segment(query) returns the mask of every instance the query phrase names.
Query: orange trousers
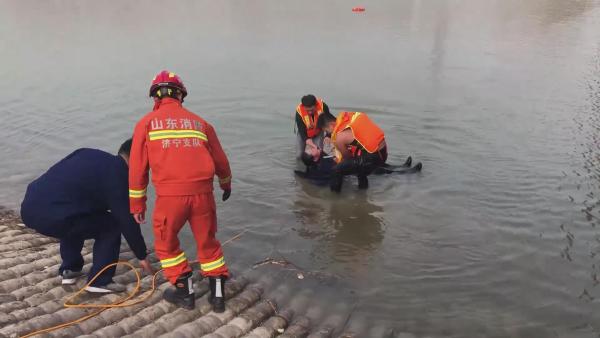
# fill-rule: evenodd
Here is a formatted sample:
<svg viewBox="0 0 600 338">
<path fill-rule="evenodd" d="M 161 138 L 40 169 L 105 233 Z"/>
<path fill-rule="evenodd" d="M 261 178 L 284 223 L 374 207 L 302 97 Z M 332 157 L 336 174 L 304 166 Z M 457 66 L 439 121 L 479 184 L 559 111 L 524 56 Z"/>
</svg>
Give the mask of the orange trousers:
<svg viewBox="0 0 600 338">
<path fill-rule="evenodd" d="M 164 275 L 173 285 L 179 276 L 191 271 L 185 253 L 181 250 L 178 235 L 184 225 L 188 220 L 197 245 L 197 256 L 203 276 L 230 276 L 225 262 L 220 242 L 215 237 L 217 227 L 216 206 L 212 191 L 208 193 L 186 196 L 157 196 L 153 217 L 153 228 L 155 239 L 154 245 L 156 254 L 160 260 Z"/>
</svg>

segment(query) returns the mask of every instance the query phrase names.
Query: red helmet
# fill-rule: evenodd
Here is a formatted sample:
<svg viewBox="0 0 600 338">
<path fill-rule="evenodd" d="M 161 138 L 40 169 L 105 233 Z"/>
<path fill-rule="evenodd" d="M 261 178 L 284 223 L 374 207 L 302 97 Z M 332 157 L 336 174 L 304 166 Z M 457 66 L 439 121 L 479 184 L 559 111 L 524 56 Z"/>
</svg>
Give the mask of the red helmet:
<svg viewBox="0 0 600 338">
<path fill-rule="evenodd" d="M 166 71 L 168 70 L 163 70 L 155 76 L 152 82 L 149 92 L 149 96 L 152 97 L 156 96 L 161 97 L 160 88 L 164 87 L 176 89 L 182 91 L 182 98 L 185 98 L 187 95 L 187 91 L 184 85 L 179 76 L 172 72 Z"/>
</svg>

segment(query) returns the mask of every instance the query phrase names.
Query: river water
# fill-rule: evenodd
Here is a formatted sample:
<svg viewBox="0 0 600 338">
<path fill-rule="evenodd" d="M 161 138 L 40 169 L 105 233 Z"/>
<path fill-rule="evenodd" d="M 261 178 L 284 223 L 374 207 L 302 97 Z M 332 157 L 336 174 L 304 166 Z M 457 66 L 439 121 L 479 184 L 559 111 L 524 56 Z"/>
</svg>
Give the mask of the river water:
<svg viewBox="0 0 600 338">
<path fill-rule="evenodd" d="M 190 92 L 185 105 L 213 123 L 230 158 L 234 174 L 232 199 L 218 203 L 221 241 L 245 231 L 242 236 L 225 247 L 226 257 L 235 273 L 251 272 L 253 264 L 269 257 L 292 262 L 308 276 L 296 281 L 296 272 L 286 270 L 288 281 L 308 298 L 308 307 L 328 309 L 310 319 L 318 326 L 327 313 L 343 309 L 349 318 L 337 328 L 368 336 L 391 331 L 431 337 L 597 337 L 600 333 L 599 251 L 600 105 L 600 5 L 597 1 L 518 0 L 276 1 L 112 1 L 5 1 L 0 12 L 0 131 L 1 135 L 0 204 L 17 210 L 27 183 L 77 147 L 94 147 L 113 152 L 131 133 L 135 122 L 152 107 L 146 93 L 153 74 L 164 68 L 178 72 Z M 323 97 L 335 113 L 342 110 L 365 111 L 385 130 L 391 162 L 400 164 L 408 154 L 425 165 L 422 174 L 373 178 L 369 191 L 357 191 L 355 180 L 348 180 L 341 196 L 295 178 L 293 114 L 301 96 L 308 93 Z M 181 238 L 191 257 L 194 246 L 187 232 Z M 353 6 L 365 6 L 365 13 L 352 13 Z"/>
</svg>

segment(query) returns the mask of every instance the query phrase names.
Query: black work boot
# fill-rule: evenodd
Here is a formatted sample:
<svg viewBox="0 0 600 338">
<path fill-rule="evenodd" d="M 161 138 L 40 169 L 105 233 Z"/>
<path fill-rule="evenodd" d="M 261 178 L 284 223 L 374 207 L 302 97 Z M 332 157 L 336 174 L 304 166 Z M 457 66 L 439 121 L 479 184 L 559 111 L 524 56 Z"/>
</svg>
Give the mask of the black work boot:
<svg viewBox="0 0 600 338">
<path fill-rule="evenodd" d="M 330 190 L 334 192 L 340 193 L 341 191 L 343 180 L 343 176 L 340 172 L 336 171 L 335 170 L 330 179 Z"/>
<path fill-rule="evenodd" d="M 167 301 L 185 309 L 191 310 L 195 308 L 195 301 L 193 288 L 192 273 L 188 272 L 177 279 L 175 284 L 175 288 L 167 289 L 163 294 L 163 298 Z"/>
<path fill-rule="evenodd" d="M 367 189 L 369 185 L 367 176 L 365 175 L 358 175 L 358 188 L 361 189 Z"/>
<path fill-rule="evenodd" d="M 225 311 L 225 302 L 224 289 L 226 277 L 222 276 L 217 277 L 209 277 L 210 293 L 209 299 L 209 303 L 213 305 L 213 311 L 217 313 L 221 313 Z"/>
</svg>

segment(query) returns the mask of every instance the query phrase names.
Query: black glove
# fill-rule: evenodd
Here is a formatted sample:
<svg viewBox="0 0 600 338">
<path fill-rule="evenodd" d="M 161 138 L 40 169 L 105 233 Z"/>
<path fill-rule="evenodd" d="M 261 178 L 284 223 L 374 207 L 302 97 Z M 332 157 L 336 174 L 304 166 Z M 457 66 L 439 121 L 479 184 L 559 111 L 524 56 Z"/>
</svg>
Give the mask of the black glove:
<svg viewBox="0 0 600 338">
<path fill-rule="evenodd" d="M 231 194 L 231 190 L 230 189 L 228 190 L 224 190 L 223 193 L 222 197 L 222 201 L 224 201 L 228 200 Z"/>
</svg>

